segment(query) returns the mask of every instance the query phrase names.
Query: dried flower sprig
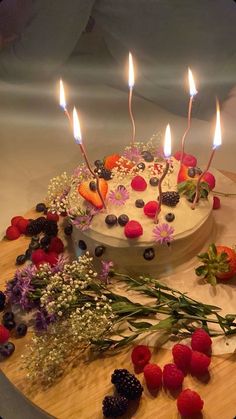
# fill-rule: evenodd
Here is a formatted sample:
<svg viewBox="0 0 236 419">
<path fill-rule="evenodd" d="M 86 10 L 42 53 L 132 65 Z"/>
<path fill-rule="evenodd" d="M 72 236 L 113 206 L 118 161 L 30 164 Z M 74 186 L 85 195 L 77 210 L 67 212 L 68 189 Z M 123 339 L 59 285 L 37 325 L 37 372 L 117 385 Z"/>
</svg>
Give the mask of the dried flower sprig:
<svg viewBox="0 0 236 419">
<path fill-rule="evenodd" d="M 47 195 L 45 201 L 47 206 L 51 212 L 60 214 L 67 211 L 68 201 L 68 194 L 71 188 L 71 184 L 72 180 L 71 176 L 68 176 L 66 172 L 65 172 L 60 175 L 51 179 L 48 186 L 48 190 Z"/>
</svg>

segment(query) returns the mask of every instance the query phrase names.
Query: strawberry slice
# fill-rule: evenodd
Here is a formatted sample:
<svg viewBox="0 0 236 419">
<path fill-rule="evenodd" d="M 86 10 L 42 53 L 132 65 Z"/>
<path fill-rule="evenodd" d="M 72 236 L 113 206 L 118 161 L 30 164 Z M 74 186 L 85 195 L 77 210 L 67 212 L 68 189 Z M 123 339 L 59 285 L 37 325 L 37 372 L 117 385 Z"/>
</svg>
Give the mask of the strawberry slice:
<svg viewBox="0 0 236 419">
<path fill-rule="evenodd" d="M 104 167 L 107 169 L 111 170 L 115 167 L 117 166 L 117 162 L 120 158 L 121 156 L 118 154 L 112 154 L 114 155 L 110 155 L 105 158 Z"/>
<path fill-rule="evenodd" d="M 217 279 L 222 280 L 227 280 L 233 277 L 236 273 L 236 254 L 234 250 L 226 246 L 220 245 L 211 244 L 208 249 L 208 252 L 198 255 L 199 258 L 203 264 L 198 267 L 195 270 L 197 276 L 203 276 L 211 285 L 216 285 Z"/>
<path fill-rule="evenodd" d="M 87 201 L 91 203 L 94 206 L 99 209 L 103 208 L 103 204 L 97 190 L 91 190 L 90 185 L 90 181 L 86 181 L 84 182 L 83 182 L 79 185 L 78 190 L 79 194 Z M 108 183 L 103 178 L 99 178 L 99 189 L 102 196 L 105 201 L 108 189 Z"/>
</svg>

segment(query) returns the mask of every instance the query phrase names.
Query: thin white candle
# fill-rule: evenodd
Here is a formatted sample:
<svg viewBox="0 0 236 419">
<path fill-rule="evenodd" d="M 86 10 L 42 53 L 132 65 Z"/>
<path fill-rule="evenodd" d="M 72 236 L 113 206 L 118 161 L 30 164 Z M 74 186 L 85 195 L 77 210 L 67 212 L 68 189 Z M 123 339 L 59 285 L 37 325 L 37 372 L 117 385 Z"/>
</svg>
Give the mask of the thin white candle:
<svg viewBox="0 0 236 419">
<path fill-rule="evenodd" d="M 128 103 L 129 113 L 131 121 L 132 127 L 132 139 L 131 143 L 132 147 L 134 147 L 136 131 L 135 123 L 132 111 L 132 96 L 134 84 L 135 83 L 134 78 L 134 73 L 133 58 L 131 53 L 129 51 L 129 75 L 128 79 L 129 93 Z"/>
<path fill-rule="evenodd" d="M 189 99 L 188 112 L 187 127 L 183 135 L 181 143 L 181 151 L 180 168 L 180 170 L 183 162 L 184 155 L 185 143 L 186 137 L 190 129 L 191 125 L 191 119 L 192 107 L 193 101 L 195 96 L 198 92 L 196 88 L 192 72 L 190 68 L 188 68 L 188 72 L 189 90 L 190 97 Z"/>
<path fill-rule="evenodd" d="M 194 200 L 191 207 L 194 210 L 199 199 L 200 193 L 200 184 L 202 179 L 210 167 L 216 150 L 222 143 L 221 123 L 220 120 L 220 109 L 218 101 L 217 100 L 216 107 L 216 120 L 215 131 L 213 141 L 213 145 L 209 160 L 207 165 L 203 173 L 199 176 L 196 187 L 196 192 Z"/>
<path fill-rule="evenodd" d="M 171 134 L 170 125 L 168 124 L 166 128 L 165 134 L 164 147 L 164 155 L 166 159 L 166 164 L 162 175 L 160 179 L 158 184 L 159 198 L 158 205 L 159 203 L 158 209 L 155 216 L 155 223 L 158 223 L 158 217 L 161 211 L 162 201 L 162 183 L 168 172 L 169 168 L 169 160 L 168 160 L 171 155 Z"/>
</svg>

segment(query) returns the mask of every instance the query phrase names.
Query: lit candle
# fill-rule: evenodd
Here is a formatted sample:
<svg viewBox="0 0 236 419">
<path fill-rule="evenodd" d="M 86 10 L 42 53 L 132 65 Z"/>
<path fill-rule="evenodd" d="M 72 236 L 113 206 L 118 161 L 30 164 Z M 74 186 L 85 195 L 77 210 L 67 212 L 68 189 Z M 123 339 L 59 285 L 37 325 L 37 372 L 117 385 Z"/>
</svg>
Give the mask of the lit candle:
<svg viewBox="0 0 236 419">
<path fill-rule="evenodd" d="M 65 96 L 65 92 L 63 82 L 61 78 L 60 80 L 60 92 L 59 103 L 61 108 L 62 108 L 70 123 L 71 125 L 71 118 L 69 113 L 67 107 Z"/>
<path fill-rule="evenodd" d="M 129 77 L 128 81 L 129 91 L 129 96 L 128 105 L 130 117 L 132 125 L 132 139 L 131 144 L 134 148 L 136 130 L 135 123 L 132 111 L 132 96 L 134 84 L 134 70 L 132 54 L 129 51 Z"/>
<path fill-rule="evenodd" d="M 181 168 L 184 156 L 184 152 L 185 144 L 186 137 L 190 129 L 191 125 L 191 121 L 192 105 L 194 97 L 197 93 L 198 93 L 196 89 L 194 80 L 192 72 L 190 68 L 188 68 L 188 72 L 189 88 L 190 96 L 188 108 L 188 112 L 187 127 L 183 135 L 181 145 L 181 151 L 180 168 Z"/>
<path fill-rule="evenodd" d="M 217 100 L 216 107 L 216 119 L 215 132 L 213 142 L 213 146 L 208 163 L 205 170 L 199 177 L 196 186 L 196 192 L 194 201 L 191 207 L 194 210 L 199 199 L 200 191 L 200 184 L 202 179 L 206 173 L 209 169 L 211 165 L 216 149 L 221 145 L 222 141 L 221 129 L 220 114 L 220 110 L 218 101 Z"/>
<path fill-rule="evenodd" d="M 81 152 L 86 164 L 88 169 L 92 175 L 96 180 L 96 184 L 97 190 L 98 193 L 104 208 L 106 208 L 106 206 L 102 195 L 100 191 L 99 184 L 99 178 L 98 176 L 92 169 L 89 162 L 85 148 L 83 144 L 81 130 L 80 124 L 77 112 L 75 107 L 74 106 L 73 113 L 73 132 L 75 141 L 80 147 Z"/>
<path fill-rule="evenodd" d="M 164 149 L 164 155 L 166 160 L 166 164 L 162 175 L 160 179 L 158 184 L 159 196 L 159 204 L 158 209 L 155 216 L 155 223 L 158 223 L 158 216 L 161 210 L 162 202 L 162 183 L 168 172 L 169 168 L 169 160 L 168 160 L 171 156 L 171 134 L 170 125 L 168 124 L 166 128 L 165 134 Z"/>
</svg>

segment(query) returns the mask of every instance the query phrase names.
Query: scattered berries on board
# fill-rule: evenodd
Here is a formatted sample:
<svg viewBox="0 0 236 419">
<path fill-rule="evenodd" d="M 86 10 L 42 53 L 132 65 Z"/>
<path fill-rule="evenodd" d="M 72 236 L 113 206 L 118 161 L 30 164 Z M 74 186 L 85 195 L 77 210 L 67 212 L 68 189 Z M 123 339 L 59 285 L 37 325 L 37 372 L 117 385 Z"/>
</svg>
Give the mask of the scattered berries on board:
<svg viewBox="0 0 236 419">
<path fill-rule="evenodd" d="M 205 353 L 206 354 L 208 354 L 210 352 L 212 344 L 212 341 L 209 335 L 204 329 L 200 328 L 197 328 L 193 333 L 191 337 L 191 346 L 193 350 Z"/>
<path fill-rule="evenodd" d="M 196 414 L 200 413 L 203 408 L 204 404 L 204 402 L 201 398 L 198 393 L 189 389 L 184 389 L 179 395 L 177 399 L 177 407 L 179 412 L 183 417 L 188 416 L 196 415 Z"/>
<path fill-rule="evenodd" d="M 11 226 L 9 226 L 6 230 L 6 238 L 9 240 L 15 240 L 19 238 L 21 233 L 20 232 L 18 228 L 13 225 Z"/>
<path fill-rule="evenodd" d="M 192 354 L 190 365 L 190 370 L 192 375 L 199 376 L 203 375 L 207 373 L 208 373 L 208 368 L 211 362 L 211 358 L 205 354 L 201 352 L 197 351 L 193 351 Z"/>
<path fill-rule="evenodd" d="M 172 348 L 172 353 L 175 365 L 184 372 L 187 372 L 189 369 L 191 360 L 192 352 L 191 347 L 190 349 L 187 345 L 181 344 L 175 344 Z"/>
<path fill-rule="evenodd" d="M 143 373 L 144 371 L 144 376 L 146 383 L 147 387 L 151 390 L 158 389 L 161 387 L 162 383 L 162 371 L 160 367 L 158 365 L 154 364 L 147 364 L 144 368 Z"/>
<path fill-rule="evenodd" d="M 139 380 L 132 374 L 127 370 L 125 369 L 116 369 L 113 373 L 111 378 L 111 382 L 115 385 L 117 392 L 121 395 L 125 397 L 129 400 L 135 400 L 140 398 L 142 394 L 143 390 L 143 388 Z"/>
<path fill-rule="evenodd" d="M 128 407 L 128 401 L 125 397 L 121 396 L 106 396 L 103 401 L 103 406 L 102 408 L 104 417 L 109 418 L 115 418 L 121 416 L 127 411 Z"/>
<path fill-rule="evenodd" d="M 184 375 L 182 371 L 174 364 L 166 364 L 163 369 L 163 383 L 164 387 L 170 390 L 175 390 L 181 387 L 184 379 Z"/>
<path fill-rule="evenodd" d="M 9 330 L 4 326 L 2 325 L 0 325 L 0 344 L 2 344 L 8 341 L 8 340 L 10 336 Z"/>
<path fill-rule="evenodd" d="M 151 353 L 149 348 L 145 345 L 137 345 L 132 351 L 131 356 L 132 364 L 133 362 L 134 366 L 139 368 L 142 369 L 144 368 L 147 363 L 148 365 L 148 363 L 151 358 Z"/>
<path fill-rule="evenodd" d="M 215 196 L 213 196 L 213 209 L 216 210 L 220 208 L 221 206 L 221 202 L 219 197 Z"/>
</svg>

